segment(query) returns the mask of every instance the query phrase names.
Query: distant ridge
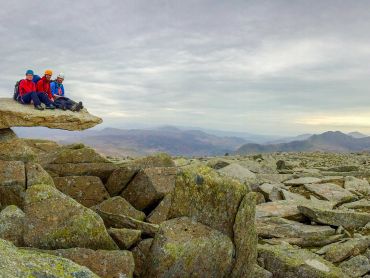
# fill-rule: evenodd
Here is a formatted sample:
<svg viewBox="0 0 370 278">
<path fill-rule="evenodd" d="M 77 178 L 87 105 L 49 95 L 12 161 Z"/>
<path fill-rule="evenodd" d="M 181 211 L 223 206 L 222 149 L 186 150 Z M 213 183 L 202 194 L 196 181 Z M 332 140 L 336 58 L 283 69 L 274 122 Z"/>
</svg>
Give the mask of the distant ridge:
<svg viewBox="0 0 370 278">
<path fill-rule="evenodd" d="M 238 154 L 262 153 L 271 152 L 279 152 L 302 151 L 319 151 L 342 152 L 350 152 L 370 150 L 370 137 L 355 137 L 359 133 L 350 133 L 351 135 L 346 134 L 339 131 L 329 131 L 318 135 L 313 135 L 305 140 L 297 140 L 290 142 L 286 143 L 270 144 L 254 144 L 248 143 L 239 148 L 235 153 Z"/>
</svg>

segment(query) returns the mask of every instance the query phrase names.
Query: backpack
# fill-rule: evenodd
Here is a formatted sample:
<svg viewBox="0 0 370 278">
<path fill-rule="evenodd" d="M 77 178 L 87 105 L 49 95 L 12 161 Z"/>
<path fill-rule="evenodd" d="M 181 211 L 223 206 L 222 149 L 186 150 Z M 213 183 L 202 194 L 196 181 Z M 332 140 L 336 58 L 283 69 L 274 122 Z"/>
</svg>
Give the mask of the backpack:
<svg viewBox="0 0 370 278">
<path fill-rule="evenodd" d="M 20 82 L 24 79 L 17 81 L 14 87 L 13 99 L 17 101 L 19 97 L 19 88 Z M 38 75 L 34 75 L 33 77 L 33 81 L 35 84 L 42 78 Z"/>
<path fill-rule="evenodd" d="M 20 81 L 17 81 L 14 87 L 13 99 L 17 101 L 19 96 L 19 88 L 20 82 L 23 80 L 18 80 Z"/>
<path fill-rule="evenodd" d="M 34 75 L 33 77 L 33 81 L 36 85 L 37 83 L 41 78 L 39 75 Z"/>
</svg>

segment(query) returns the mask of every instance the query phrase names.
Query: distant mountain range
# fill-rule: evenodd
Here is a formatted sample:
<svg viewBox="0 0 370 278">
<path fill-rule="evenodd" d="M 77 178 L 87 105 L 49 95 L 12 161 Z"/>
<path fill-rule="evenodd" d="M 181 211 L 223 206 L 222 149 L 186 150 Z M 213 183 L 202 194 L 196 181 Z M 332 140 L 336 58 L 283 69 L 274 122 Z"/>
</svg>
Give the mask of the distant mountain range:
<svg viewBox="0 0 370 278">
<path fill-rule="evenodd" d="M 172 155 L 197 156 L 223 155 L 227 152 L 232 152 L 244 144 L 252 141 L 237 137 L 218 136 L 198 130 L 184 130 L 171 126 L 166 126 L 153 129 L 125 129 L 107 128 L 100 130 L 89 130 L 82 132 L 68 132 L 56 130 L 44 129 L 39 129 L 33 131 L 21 129 L 15 129 L 19 137 L 36 138 L 43 138 L 58 141 L 59 143 L 66 144 L 80 142 L 90 146 L 96 149 L 100 152 L 106 155 L 117 156 L 138 156 L 150 154 L 156 152 L 166 152 Z"/>
<path fill-rule="evenodd" d="M 262 153 L 273 152 L 310 151 L 322 151 L 345 152 L 355 152 L 359 151 L 370 150 L 370 137 L 367 136 L 358 132 L 354 132 L 347 134 L 337 131 L 330 131 L 317 135 L 312 135 L 305 139 L 298 140 L 294 140 L 290 142 L 284 143 L 264 144 L 248 143 L 239 148 L 235 153 L 240 154 Z M 303 138 L 308 135 L 303 135 L 299 138 Z"/>
<path fill-rule="evenodd" d="M 80 142 L 93 147 L 103 154 L 113 156 L 138 156 L 147 155 L 156 152 L 166 152 L 172 155 L 193 156 L 210 156 L 223 155 L 226 153 L 246 154 L 285 151 L 334 151 L 341 152 L 360 151 L 370 149 L 370 137 L 358 132 L 353 132 L 346 134 L 338 131 L 334 132 L 329 131 L 318 135 L 304 134 L 294 137 L 278 138 L 275 136 L 256 135 L 248 133 L 239 133 L 212 130 L 208 132 L 201 130 L 180 128 L 172 126 L 163 126 L 158 128 L 146 129 L 120 129 L 114 128 L 92 129 L 81 132 L 72 132 L 42 128 L 16 128 L 15 130 L 19 137 L 28 138 L 39 138 L 53 140 L 63 144 L 67 144 Z M 233 136 L 239 134 L 244 137 Z"/>
</svg>

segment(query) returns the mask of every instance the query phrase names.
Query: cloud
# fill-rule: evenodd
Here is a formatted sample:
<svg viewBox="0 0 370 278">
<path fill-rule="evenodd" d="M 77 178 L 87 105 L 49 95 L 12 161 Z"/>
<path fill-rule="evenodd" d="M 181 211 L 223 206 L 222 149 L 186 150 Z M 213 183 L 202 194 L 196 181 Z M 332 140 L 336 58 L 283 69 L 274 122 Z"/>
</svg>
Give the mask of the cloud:
<svg viewBox="0 0 370 278">
<path fill-rule="evenodd" d="M 355 111 L 359 129 L 366 128 L 368 104 L 370 100 L 369 87 L 370 39 L 363 35 L 370 29 L 370 19 L 367 14 L 370 3 L 363 1 L 352 3 L 340 0 L 316 1 L 251 1 L 192 0 L 188 1 L 120 1 L 116 0 L 104 1 L 48 1 L 35 0 L 31 2 L 17 1 L 3 3 L 0 13 L 0 54 L 1 60 L 0 97 L 9 96 L 16 80 L 22 78 L 25 70 L 30 67 L 40 74 L 46 68 L 52 68 L 56 72 L 63 71 L 66 75 L 65 85 L 68 93 L 72 98 L 83 101 L 90 111 L 103 117 L 106 125 L 112 125 L 116 127 L 169 124 L 286 135 L 335 128 L 338 114 L 349 109 Z M 342 123 L 349 124 L 349 118 Z M 316 119 L 330 119 L 323 122 Z"/>
</svg>

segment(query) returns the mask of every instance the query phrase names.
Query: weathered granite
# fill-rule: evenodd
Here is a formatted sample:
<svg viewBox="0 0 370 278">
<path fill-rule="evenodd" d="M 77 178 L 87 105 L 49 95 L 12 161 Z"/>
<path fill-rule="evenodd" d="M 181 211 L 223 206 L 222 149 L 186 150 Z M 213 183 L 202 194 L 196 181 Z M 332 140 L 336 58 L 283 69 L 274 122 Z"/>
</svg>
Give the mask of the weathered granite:
<svg viewBox="0 0 370 278">
<path fill-rule="evenodd" d="M 85 108 L 79 112 L 65 111 L 59 109 L 53 110 L 45 110 L 41 111 L 34 109 L 33 105 L 22 105 L 10 98 L 0 98 L 0 129 L 4 129 L 19 126 L 26 127 L 41 126 L 58 129 L 73 130 L 82 130 L 90 128 L 98 124 L 102 123 L 102 119 L 90 114 Z"/>
</svg>

